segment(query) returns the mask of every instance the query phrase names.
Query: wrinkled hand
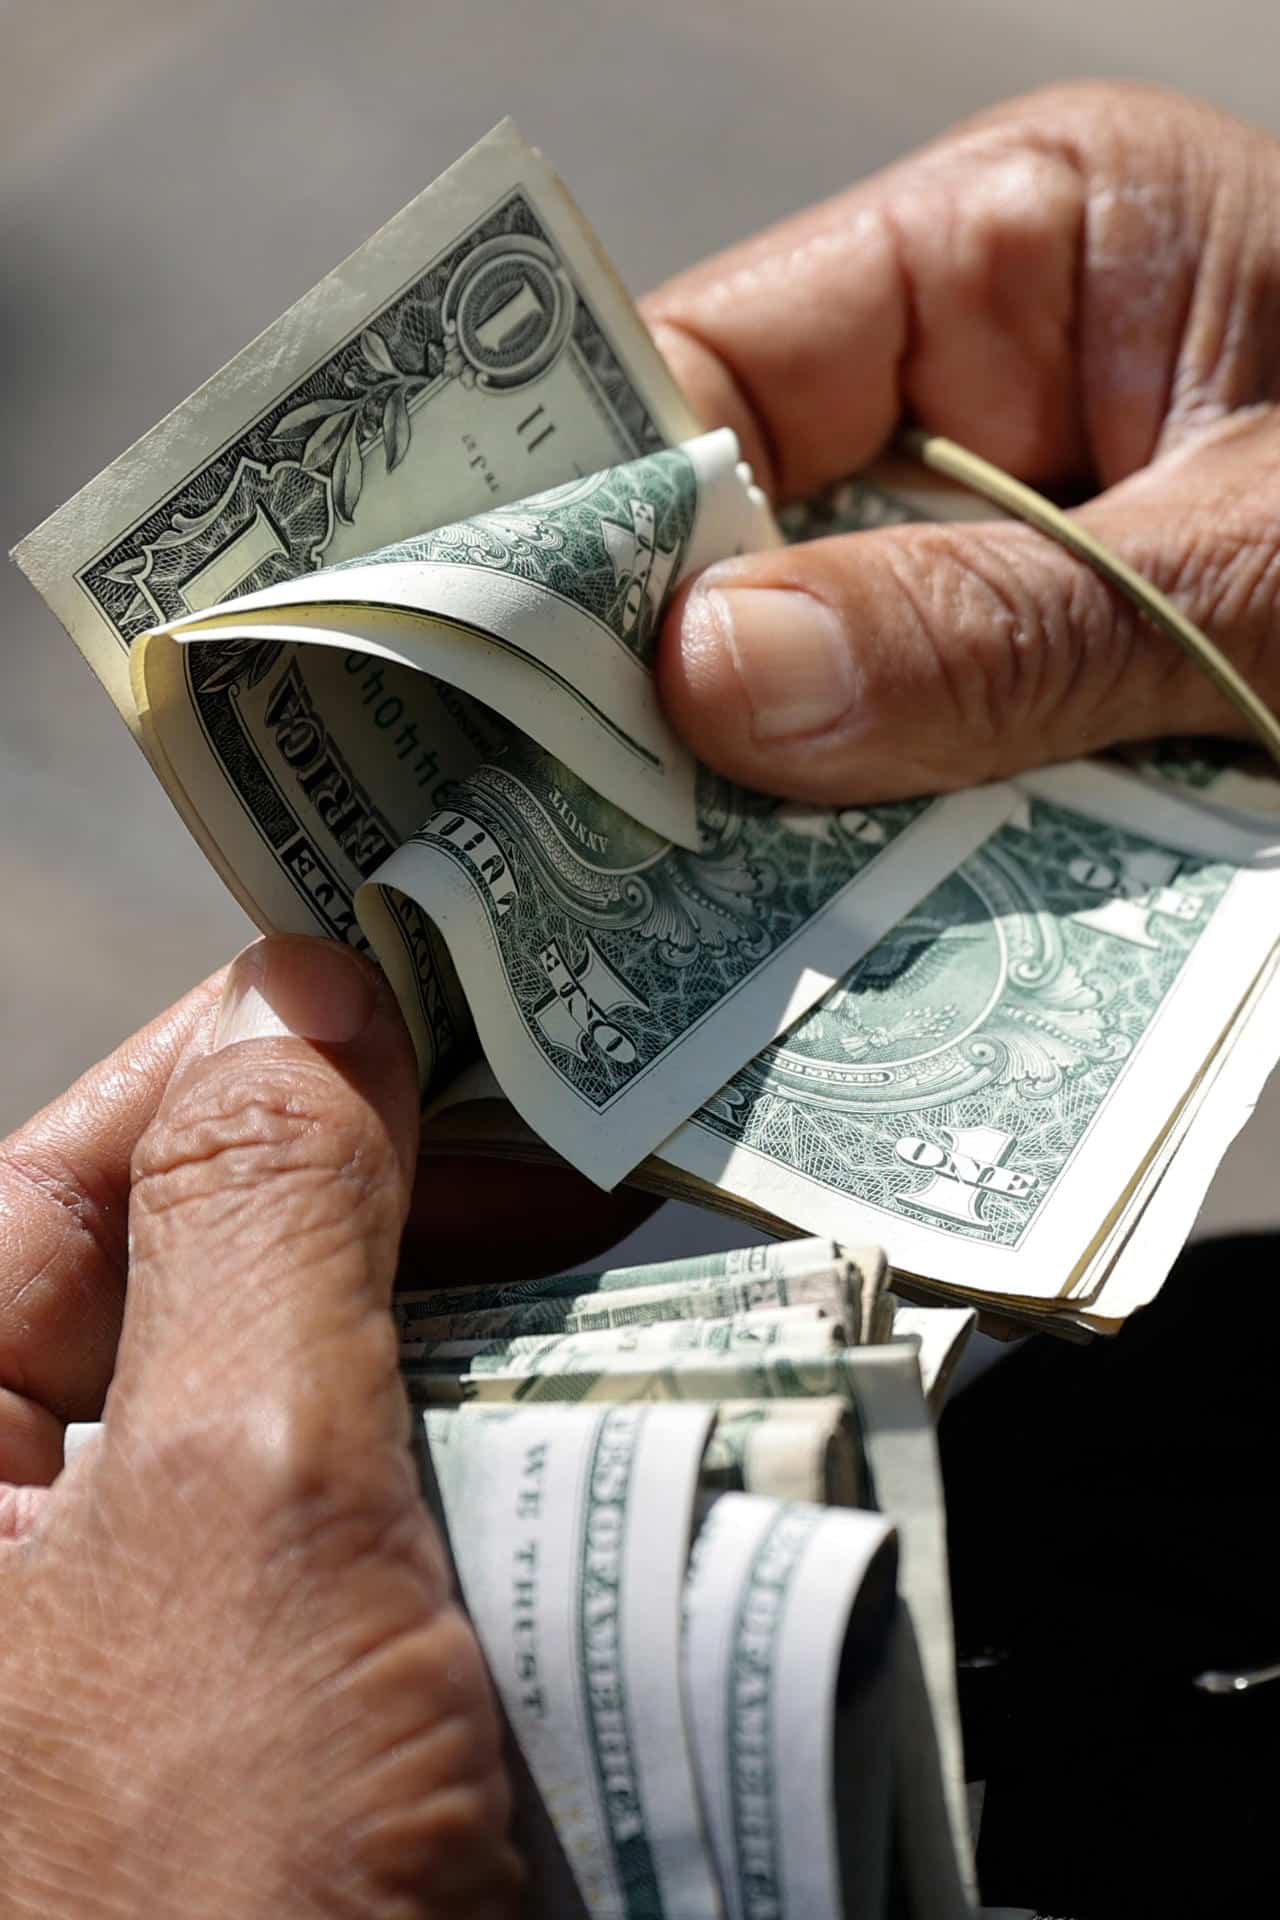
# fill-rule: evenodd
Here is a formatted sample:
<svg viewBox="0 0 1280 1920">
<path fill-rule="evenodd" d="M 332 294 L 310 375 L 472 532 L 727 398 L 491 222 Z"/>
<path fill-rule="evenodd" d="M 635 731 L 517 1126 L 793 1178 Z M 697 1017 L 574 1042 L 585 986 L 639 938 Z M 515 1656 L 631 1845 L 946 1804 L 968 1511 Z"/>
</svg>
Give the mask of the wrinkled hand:
<svg viewBox="0 0 1280 1920">
<path fill-rule="evenodd" d="M 0 1146 L 0 1483 L 47 1484 L 61 1469 L 63 1425 L 98 1418 L 113 1369 L 125 1292 L 130 1158 L 184 1053 L 206 1051 L 213 1032 L 224 974 L 216 974 L 146 1028 Z M 566 1168 L 530 1168 L 443 1158 L 418 1163 L 399 1269 L 408 1286 L 505 1280 L 559 1270 L 598 1253 L 638 1225 L 654 1203 L 632 1191 L 607 1194 Z"/>
<path fill-rule="evenodd" d="M 477 1645 L 451 1598 L 443 1548 L 416 1489 L 388 1302 L 414 1176 L 418 1102 L 411 1048 L 391 998 L 370 967 L 339 947 L 287 940 L 261 943 L 232 967 L 223 998 L 211 982 L 5 1145 L 0 1157 L 0 1474 L 0 1799 L 0 1913 L 60 1920 L 180 1913 L 195 1920 L 342 1914 L 356 1920 L 495 1919 L 512 1911 L 520 1874 L 505 1836 L 508 1808 L 496 1715 Z M 52 1485 L 64 1417 L 93 1417 L 110 1378 L 102 1438 Z"/>
<path fill-rule="evenodd" d="M 1085 85 L 1038 94 L 991 112 L 863 185 L 677 279 L 648 301 L 647 316 L 675 373 L 704 420 L 735 426 L 762 482 L 785 501 L 868 464 L 905 413 L 1041 486 L 1093 494 L 1079 517 L 1203 625 L 1274 708 L 1280 691 L 1280 142 L 1196 103 L 1146 89 Z M 1241 723 L 1199 670 L 1079 562 L 1028 528 L 988 525 L 906 527 L 837 538 L 718 565 L 687 589 L 666 623 L 659 674 L 669 712 L 701 758 L 748 785 L 824 802 L 885 798 L 961 785 L 1162 732 L 1239 732 Z"/>
</svg>

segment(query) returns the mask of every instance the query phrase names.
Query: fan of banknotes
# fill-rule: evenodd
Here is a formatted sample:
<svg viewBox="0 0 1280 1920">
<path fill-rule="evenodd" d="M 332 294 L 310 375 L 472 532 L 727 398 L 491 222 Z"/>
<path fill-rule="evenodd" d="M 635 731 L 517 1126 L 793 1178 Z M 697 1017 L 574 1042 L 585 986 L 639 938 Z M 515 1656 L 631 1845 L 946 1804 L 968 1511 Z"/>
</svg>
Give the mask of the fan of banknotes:
<svg viewBox="0 0 1280 1920">
<path fill-rule="evenodd" d="M 1159 1288 L 1219 1160 L 1280 1051 L 1276 784 L 1172 750 L 1135 764 L 1074 765 L 956 795 L 840 809 L 790 805 L 737 790 L 694 764 L 663 718 L 650 668 L 664 608 L 678 582 L 710 561 L 772 541 L 956 511 L 955 497 L 904 473 L 864 477 L 773 522 L 729 432 L 700 433 L 595 240 L 546 163 L 505 123 L 17 549 L 17 559 L 87 655 L 206 854 L 261 925 L 371 944 L 394 984 L 417 1043 L 428 1107 L 426 1151 L 567 1160 L 606 1187 L 622 1180 L 722 1208 L 760 1228 L 888 1246 L 901 1290 L 980 1301 L 990 1316 L 1067 1328 L 1113 1329 Z"/>
</svg>

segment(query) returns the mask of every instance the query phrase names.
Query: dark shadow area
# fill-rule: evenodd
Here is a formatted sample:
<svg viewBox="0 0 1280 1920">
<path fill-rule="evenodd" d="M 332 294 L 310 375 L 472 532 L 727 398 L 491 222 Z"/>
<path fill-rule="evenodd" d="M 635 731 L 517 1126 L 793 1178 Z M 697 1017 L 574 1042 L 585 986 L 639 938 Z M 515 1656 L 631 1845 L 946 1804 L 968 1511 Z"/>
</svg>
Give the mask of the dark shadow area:
<svg viewBox="0 0 1280 1920">
<path fill-rule="evenodd" d="M 1274 1356 L 1280 1329 L 1280 1237 L 1244 1236 L 1199 1243 L 1184 1255 L 1162 1294 L 1115 1339 L 1076 1351 L 1042 1338 L 1028 1343 L 956 1398 L 941 1426 L 954 1598 L 970 1777 L 988 1779 L 979 1862 L 985 1899 L 1084 1920 L 1263 1913 L 1274 1908 L 1274 1806 L 1280 1767 L 1280 1683 L 1241 1696 L 1206 1696 L 1191 1683 L 1205 1669 L 1247 1669 L 1280 1659 L 1280 1580 L 1274 1542 L 1276 1435 Z"/>
</svg>

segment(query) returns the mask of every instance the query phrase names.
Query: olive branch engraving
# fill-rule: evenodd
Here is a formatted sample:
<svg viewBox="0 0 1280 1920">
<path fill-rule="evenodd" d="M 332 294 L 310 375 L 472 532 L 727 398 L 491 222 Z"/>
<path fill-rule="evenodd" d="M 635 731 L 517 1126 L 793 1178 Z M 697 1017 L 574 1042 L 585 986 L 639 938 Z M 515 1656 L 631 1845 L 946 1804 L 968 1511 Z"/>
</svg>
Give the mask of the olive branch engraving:
<svg viewBox="0 0 1280 1920">
<path fill-rule="evenodd" d="M 463 374 L 461 355 L 434 338 L 425 340 L 419 366 L 405 369 L 398 364 L 382 334 L 369 327 L 359 337 L 360 360 L 342 376 L 348 394 L 317 397 L 284 413 L 269 436 L 273 442 L 302 443 L 299 461 L 303 469 L 329 478 L 335 511 L 340 519 L 351 525 L 364 483 L 364 457 L 361 443 L 380 436 L 385 444 L 387 472 L 393 472 L 407 454 L 411 438 L 410 399 L 441 378 Z"/>
</svg>

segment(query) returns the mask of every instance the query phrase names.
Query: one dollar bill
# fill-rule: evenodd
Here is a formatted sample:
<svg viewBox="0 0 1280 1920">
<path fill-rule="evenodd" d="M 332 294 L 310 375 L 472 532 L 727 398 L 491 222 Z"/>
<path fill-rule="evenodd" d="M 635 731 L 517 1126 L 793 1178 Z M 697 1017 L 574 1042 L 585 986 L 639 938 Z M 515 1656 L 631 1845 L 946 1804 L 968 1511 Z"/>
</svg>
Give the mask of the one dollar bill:
<svg viewBox="0 0 1280 1920">
<path fill-rule="evenodd" d="M 214 379 L 24 542 L 17 556 L 112 693 L 202 847 L 261 926 L 373 943 L 399 995 L 433 1096 L 481 1049 L 513 1102 L 543 1138 L 605 1186 L 621 1178 L 979 843 L 1012 804 L 1008 790 L 824 812 L 749 797 L 698 773 L 661 718 L 650 669 L 661 612 L 678 580 L 707 562 L 777 537 L 726 433 L 701 437 L 644 328 L 556 178 L 508 124 L 494 132 Z"/>
<path fill-rule="evenodd" d="M 883 1909 L 895 1743 L 890 1688 L 895 1559 L 891 1526 L 881 1516 L 725 1493 L 700 1509 L 695 1499 L 712 1416 L 710 1408 L 643 1406 L 467 1410 L 431 1422 L 429 1444 L 462 1591 L 525 1765 L 552 1822 L 590 1920 L 744 1920 L 766 1911 L 779 1920 L 870 1920 Z"/>
</svg>

